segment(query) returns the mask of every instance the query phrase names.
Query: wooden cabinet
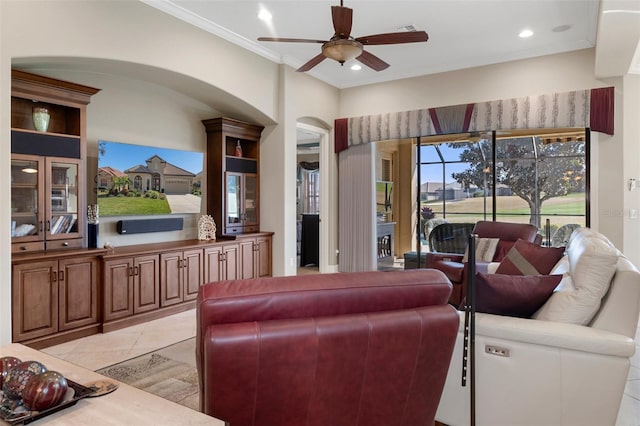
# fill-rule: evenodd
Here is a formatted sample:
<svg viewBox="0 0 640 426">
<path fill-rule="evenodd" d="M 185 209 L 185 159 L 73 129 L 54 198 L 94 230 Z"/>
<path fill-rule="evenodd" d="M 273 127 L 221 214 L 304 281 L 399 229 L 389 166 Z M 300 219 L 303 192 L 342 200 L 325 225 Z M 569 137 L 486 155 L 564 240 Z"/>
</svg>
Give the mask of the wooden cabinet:
<svg viewBox="0 0 640 426">
<path fill-rule="evenodd" d="M 238 238 L 241 252 L 242 264 L 241 274 L 240 278 L 247 279 L 263 277 L 272 275 L 272 237 L 270 234 L 247 237 L 242 237 Z"/>
<path fill-rule="evenodd" d="M 12 69 L 11 127 L 11 214 L 12 252 L 24 252 L 83 247 L 86 210 L 86 174 L 85 170 L 86 152 L 86 106 L 98 89 L 36 75 Z"/>
<path fill-rule="evenodd" d="M 92 257 L 86 258 L 73 258 L 63 259 L 58 262 L 58 292 L 59 314 L 59 331 L 73 329 L 78 327 L 97 323 L 99 319 L 98 314 L 98 285 L 99 281 L 98 274 L 99 268 L 97 258 Z"/>
<path fill-rule="evenodd" d="M 189 250 L 161 253 L 160 256 L 161 274 L 160 305 L 163 307 L 195 299 L 197 295 L 199 287 L 204 283 L 203 270 L 203 249 L 193 249 Z"/>
<path fill-rule="evenodd" d="M 204 262 L 205 266 L 204 273 L 204 278 L 206 283 L 216 281 L 240 279 L 240 273 L 241 262 L 240 251 L 240 246 L 234 242 L 230 244 L 215 245 L 204 249 Z"/>
<path fill-rule="evenodd" d="M 30 155 L 12 154 L 11 167 L 11 182 L 12 194 L 11 198 L 12 212 L 11 234 L 12 238 L 12 252 L 18 252 L 72 248 L 80 248 L 83 244 L 84 219 L 79 216 L 80 200 L 78 173 L 80 169 L 80 160 L 68 158 L 45 157 Z"/>
<path fill-rule="evenodd" d="M 114 320 L 157 309 L 159 305 L 159 260 L 158 255 L 141 255 L 137 256 L 106 260 L 104 264 L 103 289 L 103 320 L 108 321 Z"/>
<path fill-rule="evenodd" d="M 40 260 L 17 262 L 13 264 L 12 293 L 12 329 L 14 342 L 37 342 L 58 333 L 89 327 L 97 328 L 99 324 L 98 293 L 99 262 L 96 256 L 78 256 L 59 258 L 50 257 Z"/>
<path fill-rule="evenodd" d="M 258 203 L 258 178 L 256 173 L 247 173 L 225 172 L 226 180 L 225 193 L 227 197 L 225 223 L 226 234 L 234 234 L 246 232 L 253 232 L 259 230 Z"/>
<path fill-rule="evenodd" d="M 259 231 L 259 142 L 263 127 L 225 118 L 218 118 L 203 121 L 207 135 L 207 212 L 212 216 L 219 227 L 222 235 L 228 235 L 255 232 Z"/>
</svg>

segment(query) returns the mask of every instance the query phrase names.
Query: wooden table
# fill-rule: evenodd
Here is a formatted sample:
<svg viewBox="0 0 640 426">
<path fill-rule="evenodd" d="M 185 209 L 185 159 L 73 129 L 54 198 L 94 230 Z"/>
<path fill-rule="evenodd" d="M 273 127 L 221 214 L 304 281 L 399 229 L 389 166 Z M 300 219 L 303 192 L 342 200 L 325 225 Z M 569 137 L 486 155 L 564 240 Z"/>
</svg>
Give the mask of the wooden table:
<svg viewBox="0 0 640 426">
<path fill-rule="evenodd" d="M 225 422 L 122 383 L 118 382 L 120 388 L 109 394 L 94 398 L 86 398 L 79 400 L 77 404 L 38 420 L 35 424 L 74 426 L 127 425 L 200 425 L 225 426 Z M 43 363 L 48 369 L 57 371 L 72 381 L 83 384 L 98 380 L 106 380 L 116 381 L 94 372 L 22 345 L 14 343 L 0 348 L 0 357 L 7 356 L 14 356 L 23 361 L 34 360 Z M 0 419 L 0 424 L 4 424 Z"/>
</svg>

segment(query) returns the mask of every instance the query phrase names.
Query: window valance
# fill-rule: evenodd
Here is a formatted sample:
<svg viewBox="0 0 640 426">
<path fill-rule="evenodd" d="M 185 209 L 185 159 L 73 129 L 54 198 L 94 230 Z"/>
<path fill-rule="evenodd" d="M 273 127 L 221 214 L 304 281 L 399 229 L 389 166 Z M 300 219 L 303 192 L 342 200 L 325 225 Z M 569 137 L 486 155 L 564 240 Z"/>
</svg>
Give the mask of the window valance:
<svg viewBox="0 0 640 426">
<path fill-rule="evenodd" d="M 542 95 L 416 110 L 339 119 L 335 120 L 335 152 L 339 152 L 354 145 L 392 139 L 402 139 L 443 134 L 514 129 L 580 127 L 590 127 L 591 130 L 613 135 L 614 113 L 614 87 L 594 89 Z"/>
</svg>

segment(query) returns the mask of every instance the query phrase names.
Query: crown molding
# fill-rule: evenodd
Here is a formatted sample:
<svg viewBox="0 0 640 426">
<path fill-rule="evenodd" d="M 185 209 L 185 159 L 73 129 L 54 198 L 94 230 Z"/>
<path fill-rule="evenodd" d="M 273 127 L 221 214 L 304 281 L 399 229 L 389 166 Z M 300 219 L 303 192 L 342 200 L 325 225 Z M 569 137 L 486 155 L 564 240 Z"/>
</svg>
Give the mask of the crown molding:
<svg viewBox="0 0 640 426">
<path fill-rule="evenodd" d="M 217 36 L 263 57 L 277 63 L 283 63 L 282 57 L 270 50 L 265 48 L 257 43 L 230 31 L 223 27 L 189 11 L 170 0 L 139 0 L 147 5 L 157 9 L 185 22 Z"/>
</svg>

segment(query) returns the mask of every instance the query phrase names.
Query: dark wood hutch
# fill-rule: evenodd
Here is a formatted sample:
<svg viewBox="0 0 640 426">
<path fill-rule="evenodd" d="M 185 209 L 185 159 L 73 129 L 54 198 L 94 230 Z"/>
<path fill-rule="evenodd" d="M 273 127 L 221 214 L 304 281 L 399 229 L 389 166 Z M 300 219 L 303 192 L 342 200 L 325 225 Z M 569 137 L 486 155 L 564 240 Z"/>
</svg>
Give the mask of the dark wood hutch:
<svg viewBox="0 0 640 426">
<path fill-rule="evenodd" d="M 213 119 L 206 122 L 221 124 L 219 135 L 213 135 L 207 123 L 209 188 L 207 201 L 222 234 L 216 241 L 191 240 L 126 246 L 111 250 L 86 248 L 86 106 L 99 89 L 37 75 L 18 70 L 12 70 L 11 124 L 12 162 L 11 176 L 12 264 L 12 341 L 40 348 L 101 332 L 106 332 L 194 308 L 198 287 L 207 282 L 228 279 L 246 279 L 272 275 L 272 232 L 259 232 L 258 185 L 259 138 L 263 128 L 229 119 Z M 226 206 L 229 198 L 225 193 L 226 177 L 237 176 L 234 183 L 243 196 L 236 209 L 226 209 L 223 217 L 221 206 Z M 33 106 L 46 108 L 49 118 L 47 130 L 35 129 Z M 213 141 L 220 136 L 225 140 L 227 135 L 240 139 L 244 157 L 228 159 L 238 143 L 218 145 Z"/>
</svg>

